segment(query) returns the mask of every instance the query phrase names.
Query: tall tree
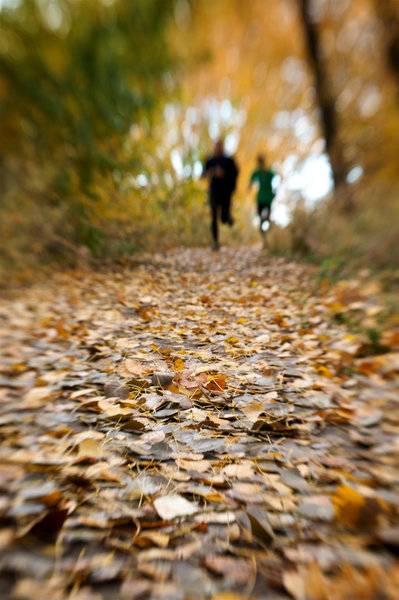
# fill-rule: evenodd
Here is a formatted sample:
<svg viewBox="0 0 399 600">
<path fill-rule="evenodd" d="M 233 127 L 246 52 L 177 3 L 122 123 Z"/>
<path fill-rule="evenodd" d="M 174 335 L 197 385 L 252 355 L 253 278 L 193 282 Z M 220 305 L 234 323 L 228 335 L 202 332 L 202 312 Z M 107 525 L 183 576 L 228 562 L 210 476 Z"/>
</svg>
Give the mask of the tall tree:
<svg viewBox="0 0 399 600">
<path fill-rule="evenodd" d="M 399 6 L 396 1 L 388 0 L 375 0 L 375 7 L 377 15 L 383 27 L 387 64 L 396 78 L 399 87 Z"/>
<path fill-rule="evenodd" d="M 338 130 L 337 115 L 335 105 L 335 100 L 331 92 L 331 87 L 322 55 L 320 38 L 318 29 L 312 18 L 311 11 L 311 0 L 299 0 L 300 13 L 303 25 L 306 44 L 309 62 L 314 75 L 315 85 L 317 100 L 321 114 L 321 123 L 326 145 L 326 149 L 329 156 L 333 174 L 334 184 L 336 189 L 343 186 L 346 182 L 346 177 L 348 170 L 341 145 L 338 136 Z M 348 209 L 350 205 L 349 198 L 345 200 L 346 205 Z"/>
</svg>

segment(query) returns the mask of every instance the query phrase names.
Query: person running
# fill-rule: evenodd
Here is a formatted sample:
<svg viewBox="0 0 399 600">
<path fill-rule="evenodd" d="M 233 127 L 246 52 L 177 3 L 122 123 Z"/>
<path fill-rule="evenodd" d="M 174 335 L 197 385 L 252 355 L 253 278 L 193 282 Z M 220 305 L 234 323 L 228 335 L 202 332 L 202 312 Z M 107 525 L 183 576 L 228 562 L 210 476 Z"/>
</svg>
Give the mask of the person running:
<svg viewBox="0 0 399 600">
<path fill-rule="evenodd" d="M 271 207 L 275 194 L 272 183 L 275 175 L 274 171 L 270 168 L 266 167 L 266 160 L 264 155 L 260 154 L 257 158 L 257 168 L 252 172 L 248 188 L 249 191 L 254 184 L 257 184 L 257 207 L 260 220 L 260 232 L 264 243 L 264 232 L 269 228 L 264 226 L 266 222 L 270 224 Z"/>
<path fill-rule="evenodd" d="M 231 198 L 236 186 L 238 174 L 238 168 L 233 158 L 226 156 L 224 150 L 224 145 L 222 140 L 218 140 L 215 145 L 213 156 L 206 161 L 203 176 L 208 175 L 210 180 L 209 187 L 209 198 L 211 213 L 211 228 L 213 240 L 213 249 L 217 250 L 219 246 L 218 220 L 220 214 L 222 223 L 228 223 L 231 227 L 233 224 L 233 219 L 231 215 Z"/>
</svg>

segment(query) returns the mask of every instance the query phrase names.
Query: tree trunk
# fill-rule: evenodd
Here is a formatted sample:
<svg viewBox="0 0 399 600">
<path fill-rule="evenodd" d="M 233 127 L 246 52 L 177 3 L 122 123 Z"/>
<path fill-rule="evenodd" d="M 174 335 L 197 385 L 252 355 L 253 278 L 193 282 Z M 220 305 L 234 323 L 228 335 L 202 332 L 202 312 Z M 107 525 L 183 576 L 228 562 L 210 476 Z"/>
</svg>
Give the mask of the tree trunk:
<svg viewBox="0 0 399 600">
<path fill-rule="evenodd" d="M 334 180 L 334 186 L 336 189 L 346 184 L 347 167 L 344 158 L 342 148 L 338 139 L 338 132 L 337 117 L 335 107 L 335 101 L 330 92 L 330 86 L 321 55 L 320 40 L 316 25 L 313 23 L 310 12 L 310 0 L 299 0 L 300 13 L 301 15 L 306 43 L 309 62 L 314 76 L 317 100 L 321 114 L 321 123 L 326 145 L 326 150 L 329 156 Z M 344 194 L 346 207 L 350 208 L 349 194 Z"/>
<path fill-rule="evenodd" d="M 376 13 L 382 25 L 384 38 L 386 61 L 389 68 L 397 80 L 398 88 L 399 90 L 399 8 L 394 6 L 396 2 L 392 0 L 374 0 Z"/>
</svg>

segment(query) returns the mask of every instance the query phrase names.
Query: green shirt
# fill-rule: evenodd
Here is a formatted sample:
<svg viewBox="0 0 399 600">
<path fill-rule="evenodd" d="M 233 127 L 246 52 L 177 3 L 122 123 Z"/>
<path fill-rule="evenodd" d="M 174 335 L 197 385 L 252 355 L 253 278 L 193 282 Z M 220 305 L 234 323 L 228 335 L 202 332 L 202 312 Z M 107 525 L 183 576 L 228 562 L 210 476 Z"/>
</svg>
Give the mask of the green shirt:
<svg viewBox="0 0 399 600">
<path fill-rule="evenodd" d="M 251 176 L 250 183 L 258 183 L 257 201 L 259 205 L 270 206 L 274 198 L 275 194 L 272 187 L 272 181 L 275 175 L 272 169 L 263 169 L 265 170 L 255 169 Z"/>
</svg>

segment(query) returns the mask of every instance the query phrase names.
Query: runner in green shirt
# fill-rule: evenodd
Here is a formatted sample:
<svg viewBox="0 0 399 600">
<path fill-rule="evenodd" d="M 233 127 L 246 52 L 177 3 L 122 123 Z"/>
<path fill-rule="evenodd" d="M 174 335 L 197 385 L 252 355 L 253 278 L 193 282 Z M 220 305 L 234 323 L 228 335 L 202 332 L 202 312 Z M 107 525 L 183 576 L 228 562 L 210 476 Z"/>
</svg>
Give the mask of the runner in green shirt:
<svg viewBox="0 0 399 600">
<path fill-rule="evenodd" d="M 270 223 L 270 217 L 271 207 L 275 194 L 272 184 L 272 181 L 275 175 L 274 171 L 270 168 L 266 167 L 266 161 L 264 155 L 259 155 L 257 158 L 257 167 L 252 173 L 249 184 L 249 190 L 255 184 L 257 184 L 257 206 L 260 219 L 260 231 L 263 239 L 264 230 L 263 226 L 266 221 Z"/>
</svg>

